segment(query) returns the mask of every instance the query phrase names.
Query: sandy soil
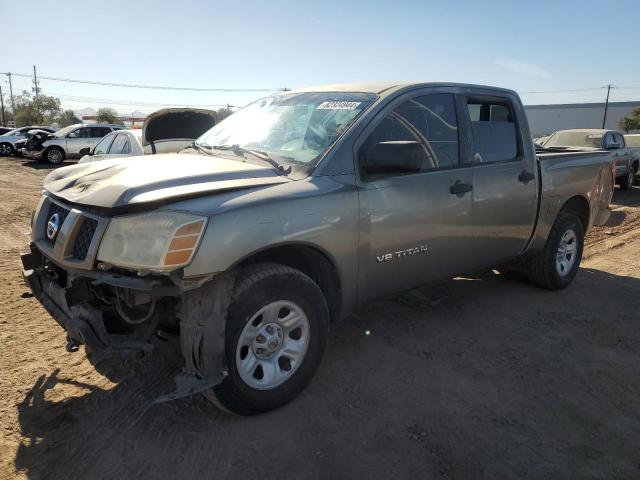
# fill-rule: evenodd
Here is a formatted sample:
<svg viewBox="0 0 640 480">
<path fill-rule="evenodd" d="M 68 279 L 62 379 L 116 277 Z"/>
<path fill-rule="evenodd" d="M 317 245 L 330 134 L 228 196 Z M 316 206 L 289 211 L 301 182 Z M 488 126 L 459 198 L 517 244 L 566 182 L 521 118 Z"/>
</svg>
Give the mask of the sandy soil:
<svg viewBox="0 0 640 480">
<path fill-rule="evenodd" d="M 47 169 L 36 169 L 18 160 L 0 159 L 0 275 L 3 280 L 0 297 L 0 478 L 60 479 L 113 478 L 491 478 L 640 478 L 640 188 L 614 195 L 615 211 L 608 226 L 597 229 L 589 236 L 585 262 L 573 285 L 561 292 L 539 290 L 518 278 L 486 272 L 420 291 L 429 300 L 424 308 L 413 308 L 398 300 L 380 302 L 336 327 L 319 373 L 299 398 L 280 410 L 250 419 L 224 415 L 199 396 L 159 405 L 151 402 L 159 393 L 170 389 L 178 349 L 171 341 L 159 356 L 116 385 L 96 373 L 81 353 L 66 353 L 63 331 L 50 319 L 21 283 L 17 254 L 26 242 L 28 220 Z"/>
</svg>

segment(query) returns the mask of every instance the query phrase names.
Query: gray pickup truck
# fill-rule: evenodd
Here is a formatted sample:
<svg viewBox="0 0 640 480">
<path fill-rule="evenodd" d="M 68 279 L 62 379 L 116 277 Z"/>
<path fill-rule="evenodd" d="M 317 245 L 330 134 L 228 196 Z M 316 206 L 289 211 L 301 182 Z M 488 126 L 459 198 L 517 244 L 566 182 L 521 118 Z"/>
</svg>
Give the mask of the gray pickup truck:
<svg viewBox="0 0 640 480">
<path fill-rule="evenodd" d="M 622 190 L 628 190 L 632 188 L 635 176 L 640 168 L 640 162 L 635 156 L 632 148 L 626 145 L 625 137 L 618 131 L 601 129 L 573 129 L 554 132 L 544 143 L 543 148 L 549 151 L 567 150 L 580 151 L 589 151 L 604 150 L 608 151 L 615 166 L 616 179 Z"/>
<path fill-rule="evenodd" d="M 45 178 L 43 195 L 33 215 L 30 251 L 22 255 L 24 276 L 34 294 L 66 332 L 70 352 L 82 345 L 95 366 L 113 357 L 147 357 L 158 344 L 158 332 L 177 332 L 185 364 L 173 390 L 163 400 L 200 392 L 216 404 L 237 414 L 253 414 L 282 406 L 304 388 L 320 364 L 331 325 L 373 300 L 478 269 L 509 263 L 525 270 L 534 284 L 560 290 L 572 281 L 581 260 L 584 235 L 594 225 L 607 221 L 615 173 L 607 152 L 535 154 L 523 106 L 515 91 L 463 84 L 375 84 L 331 85 L 283 93 L 258 100 L 216 125 L 181 153 L 82 164 L 56 169 Z"/>
</svg>

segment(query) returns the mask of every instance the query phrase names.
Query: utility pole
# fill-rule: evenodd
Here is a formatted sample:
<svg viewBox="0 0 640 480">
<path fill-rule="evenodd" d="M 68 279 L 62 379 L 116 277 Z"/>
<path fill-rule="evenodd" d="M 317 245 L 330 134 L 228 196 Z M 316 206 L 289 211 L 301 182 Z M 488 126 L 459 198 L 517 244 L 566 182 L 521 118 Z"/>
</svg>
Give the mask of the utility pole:
<svg viewBox="0 0 640 480">
<path fill-rule="evenodd" d="M 8 76 L 9 83 L 10 97 L 10 98 L 12 110 L 13 122 L 14 123 L 13 127 L 15 128 L 17 127 L 16 116 L 15 104 L 12 90 L 12 86 L 11 73 L 9 72 L 5 74 Z"/>
<path fill-rule="evenodd" d="M 602 129 L 605 129 L 605 125 L 607 116 L 608 104 L 609 102 L 610 90 L 612 87 L 611 83 L 606 86 L 607 92 L 605 104 L 603 119 L 602 125 Z"/>
<path fill-rule="evenodd" d="M 5 127 L 4 108 L 4 103 L 3 99 L 2 88 L 0 84 L 0 124 Z"/>
<path fill-rule="evenodd" d="M 39 88 L 36 71 L 36 67 L 37 66 L 33 65 L 33 75 L 34 91 L 35 99 L 37 100 L 39 92 Z"/>
</svg>

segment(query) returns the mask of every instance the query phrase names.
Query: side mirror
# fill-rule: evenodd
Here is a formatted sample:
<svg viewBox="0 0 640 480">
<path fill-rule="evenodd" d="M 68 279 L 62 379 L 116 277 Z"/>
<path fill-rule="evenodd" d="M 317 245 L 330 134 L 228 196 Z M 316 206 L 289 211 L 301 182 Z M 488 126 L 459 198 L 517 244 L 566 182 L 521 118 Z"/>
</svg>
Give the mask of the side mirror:
<svg viewBox="0 0 640 480">
<path fill-rule="evenodd" d="M 620 144 L 616 142 L 612 142 L 608 144 L 607 143 L 606 150 L 611 150 L 618 149 L 620 148 Z"/>
<path fill-rule="evenodd" d="M 91 149 L 90 147 L 87 147 L 80 149 L 79 153 L 81 156 L 88 155 L 92 155 Z"/>
<path fill-rule="evenodd" d="M 421 170 L 423 154 L 423 147 L 421 143 L 416 141 L 388 141 L 377 143 L 374 147 L 370 155 L 366 158 L 362 159 L 365 172 L 370 175 L 396 173 L 408 173 L 417 172 Z"/>
</svg>

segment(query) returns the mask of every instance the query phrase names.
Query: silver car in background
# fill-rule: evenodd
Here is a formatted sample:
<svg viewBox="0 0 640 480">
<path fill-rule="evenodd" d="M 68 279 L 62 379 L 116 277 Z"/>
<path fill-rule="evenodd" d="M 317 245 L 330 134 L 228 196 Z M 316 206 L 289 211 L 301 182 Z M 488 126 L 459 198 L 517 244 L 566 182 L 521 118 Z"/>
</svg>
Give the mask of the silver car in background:
<svg viewBox="0 0 640 480">
<path fill-rule="evenodd" d="M 201 109 L 171 108 L 160 110 L 151 114 L 146 118 L 142 129 L 134 129 L 120 130 L 110 133 L 97 143 L 93 149 L 85 149 L 80 152 L 82 156 L 80 163 L 160 153 L 177 153 L 191 146 L 196 139 L 217 124 L 217 115 L 215 111 Z"/>
<path fill-rule="evenodd" d="M 62 162 L 66 159 L 77 159 L 81 157 L 81 150 L 94 147 L 100 140 L 104 136 L 116 130 L 124 129 L 124 126 L 119 125 L 99 124 L 76 124 L 64 128 L 57 131 L 48 139 L 35 147 L 21 150 L 24 157 L 34 160 L 45 160 L 49 163 L 54 164 L 58 164 Z"/>
</svg>

